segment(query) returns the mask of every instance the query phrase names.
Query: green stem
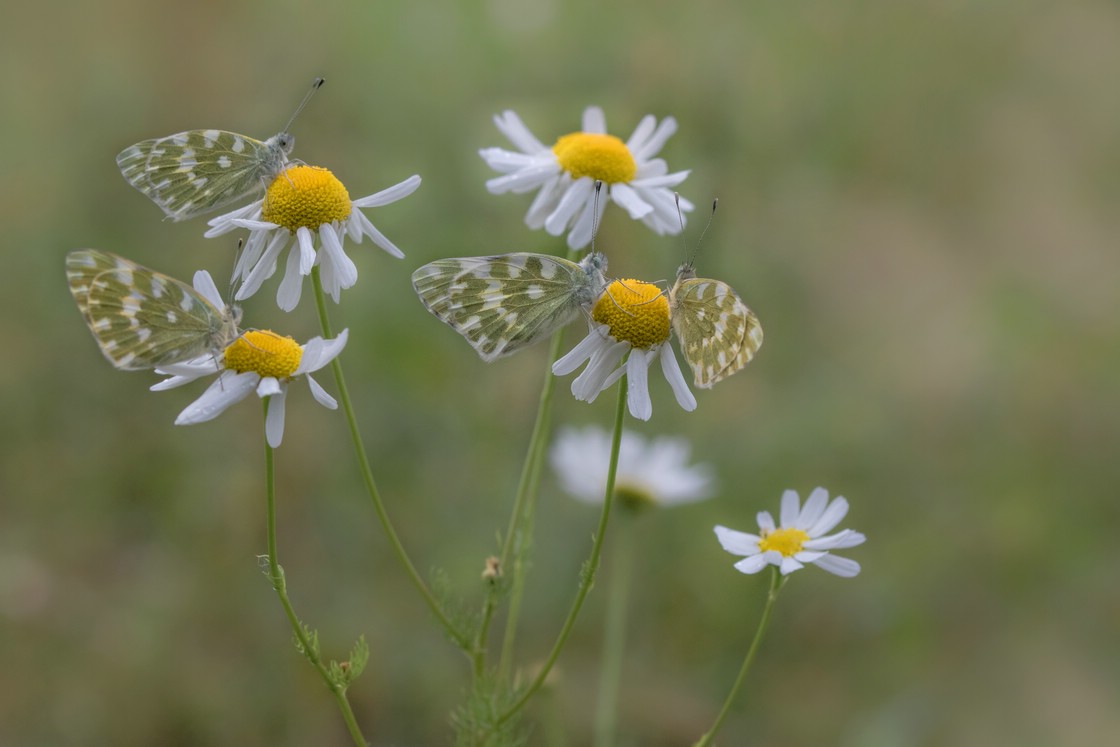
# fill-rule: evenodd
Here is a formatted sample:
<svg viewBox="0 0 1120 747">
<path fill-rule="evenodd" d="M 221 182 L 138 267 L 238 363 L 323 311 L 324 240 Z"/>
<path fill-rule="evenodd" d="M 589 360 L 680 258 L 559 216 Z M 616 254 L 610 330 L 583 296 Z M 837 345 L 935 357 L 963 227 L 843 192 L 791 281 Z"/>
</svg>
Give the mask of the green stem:
<svg viewBox="0 0 1120 747">
<path fill-rule="evenodd" d="M 507 681 L 512 663 L 520 609 L 526 583 L 526 557 L 531 544 L 532 528 L 541 471 L 548 439 L 556 377 L 551 374 L 552 362 L 558 358 L 563 335 L 562 330 L 555 333 L 551 341 L 546 373 L 539 400 L 537 415 L 519 482 L 507 532 L 504 538 L 499 568 L 508 569 L 513 580 L 498 670 L 498 681 Z M 509 565 L 512 556 L 513 564 Z"/>
<path fill-rule="evenodd" d="M 582 607 L 592 587 L 600 561 L 604 539 L 611 511 L 627 395 L 627 378 L 620 379 L 611 453 L 602 511 L 590 555 L 585 565 L 578 591 L 572 606 L 549 655 L 534 679 L 508 709 L 496 718 L 490 729 L 490 734 L 522 709 L 541 687 L 555 664 L 573 629 Z M 483 744 L 487 741 L 484 735 Z"/>
<path fill-rule="evenodd" d="M 766 603 L 753 640 L 735 681 L 725 701 L 721 710 L 712 726 L 692 747 L 708 747 L 722 726 L 740 689 L 744 683 L 769 621 L 777 595 L 786 580 L 775 567 L 772 572 L 771 583 Z"/>
<path fill-rule="evenodd" d="M 275 492 L 274 450 L 265 442 L 266 461 L 267 527 L 269 577 L 279 598 L 302 653 L 316 669 L 334 697 L 353 741 L 359 747 L 367 747 L 367 743 L 357 722 L 346 695 L 346 686 L 334 680 L 319 656 L 317 641 L 312 639 L 296 614 L 286 591 L 286 579 L 277 554 Z M 262 400 L 266 423 L 270 398 Z"/>
<path fill-rule="evenodd" d="M 339 400 L 346 417 L 363 481 L 377 516 L 398 560 L 434 615 L 454 642 L 464 650 L 469 650 L 470 639 L 456 628 L 413 564 L 392 524 L 376 485 L 345 381 L 339 356 L 330 363 L 338 390 Z M 312 273 L 313 285 L 320 323 L 324 338 L 333 338 L 318 266 L 314 266 Z"/>
<path fill-rule="evenodd" d="M 594 727 L 594 747 L 613 747 L 617 723 L 617 709 L 625 647 L 628 600 L 633 568 L 633 555 L 636 515 L 631 511 L 623 511 L 624 515 L 612 553 L 612 568 L 606 609 L 602 664 L 601 669 Z"/>
</svg>

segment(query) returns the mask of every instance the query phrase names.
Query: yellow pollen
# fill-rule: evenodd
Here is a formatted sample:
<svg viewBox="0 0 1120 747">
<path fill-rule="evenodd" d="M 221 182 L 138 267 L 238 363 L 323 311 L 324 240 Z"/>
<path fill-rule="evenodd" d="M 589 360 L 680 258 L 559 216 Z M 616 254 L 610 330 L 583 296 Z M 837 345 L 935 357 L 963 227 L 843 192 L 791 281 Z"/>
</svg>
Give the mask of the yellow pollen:
<svg viewBox="0 0 1120 747">
<path fill-rule="evenodd" d="M 592 318 L 596 321 L 609 326 L 611 336 L 616 340 L 629 342 L 634 348 L 648 349 L 669 339 L 670 327 L 669 304 L 663 292 L 656 285 L 632 279 L 613 281 L 597 302 L 592 312 Z"/>
<path fill-rule="evenodd" d="M 576 179 L 586 176 L 611 184 L 630 181 L 636 176 L 637 166 L 633 156 L 623 141 L 613 135 L 581 132 L 561 136 L 553 147 L 553 151 L 563 169 Z"/>
<path fill-rule="evenodd" d="M 759 547 L 763 552 L 775 550 L 787 557 L 791 557 L 800 552 L 804 543 L 810 539 L 809 535 L 804 531 L 796 528 L 778 528 L 768 534 L 764 533 L 759 543 Z"/>
<path fill-rule="evenodd" d="M 346 187 L 328 170 L 320 167 L 298 165 L 290 167 L 275 178 L 268 188 L 263 202 L 262 219 L 281 226 L 294 233 L 300 227 L 316 230 L 322 225 L 344 220 L 349 217 L 352 207 Z"/>
<path fill-rule="evenodd" d="M 242 373 L 253 371 L 264 377 L 272 377 L 283 380 L 292 376 L 298 368 L 302 358 L 303 349 L 294 339 L 266 331 L 248 331 L 226 348 L 224 355 L 224 364 L 226 368 Z"/>
</svg>

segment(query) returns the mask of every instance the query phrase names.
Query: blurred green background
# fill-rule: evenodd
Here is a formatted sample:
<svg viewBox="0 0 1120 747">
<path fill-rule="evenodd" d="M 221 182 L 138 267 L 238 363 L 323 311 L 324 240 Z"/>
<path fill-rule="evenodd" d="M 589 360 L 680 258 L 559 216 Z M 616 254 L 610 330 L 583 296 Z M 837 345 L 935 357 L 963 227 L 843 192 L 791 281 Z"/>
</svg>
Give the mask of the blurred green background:
<svg viewBox="0 0 1120 747">
<path fill-rule="evenodd" d="M 710 532 L 716 522 L 751 530 L 757 510 L 775 510 L 782 489 L 824 485 L 853 504 L 844 525 L 866 532 L 861 576 L 846 581 L 809 568 L 787 585 L 753 675 L 719 742 L 725 745 L 1101 745 L 1120 728 L 1120 575 L 1117 570 L 1120 279 L 1120 7 L 1106 0 L 710 2 L 150 2 L 45 2 L 8 6 L 0 33 L 3 271 L 0 275 L 0 417 L 0 745 L 295 745 L 347 743 L 334 703 L 294 648 L 281 610 L 255 559 L 265 549 L 261 411 L 246 401 L 211 424 L 176 429 L 172 419 L 203 387 L 152 394 L 153 375 L 116 373 L 100 356 L 65 287 L 62 257 L 78 246 L 114 251 L 184 279 L 201 266 L 226 278 L 235 241 L 202 239 L 204 220 L 173 224 L 118 175 L 113 156 L 135 140 L 215 126 L 266 138 L 279 128 L 316 74 L 328 82 L 295 125 L 296 157 L 330 167 L 358 198 L 418 173 L 425 179 L 417 194 L 370 216 L 408 255 L 398 262 L 366 243 L 351 251 L 362 275 L 332 316 L 352 337 L 343 357 L 381 489 L 420 569 L 441 568 L 473 608 L 482 564 L 505 524 L 546 361 L 544 346 L 489 366 L 423 309 L 410 290 L 410 271 L 435 258 L 520 250 L 562 252 L 562 242 L 523 226 L 528 196 L 489 196 L 478 148 L 506 144 L 490 116 L 512 107 L 544 142 L 577 128 L 585 105 L 603 105 L 611 132 L 626 139 L 643 114 L 675 115 L 681 127 L 662 152 L 672 169 L 693 169 L 680 191 L 699 205 L 684 238 L 658 237 L 610 207 L 598 237 L 616 275 L 665 280 L 697 239 L 711 197 L 722 204 L 697 260 L 702 273 L 729 281 L 762 318 L 767 342 L 750 368 L 698 397 L 696 413 L 680 412 L 657 374 L 652 421 L 627 424 L 643 434 L 685 434 L 724 485 L 715 500 L 643 518 L 622 705 L 622 745 L 689 745 L 712 721 L 750 640 L 767 581 L 738 575 Z M 316 406 L 301 385 L 289 403 L 287 434 L 278 455 L 281 554 L 295 605 L 337 658 L 363 633 L 373 660 L 350 694 L 372 745 L 448 745 L 448 715 L 467 690 L 467 662 L 443 639 L 396 565 L 361 488 L 342 417 Z M 597 512 L 564 497 L 546 475 L 520 651 L 526 668 L 546 653 L 574 591 Z M 589 739 L 607 575 L 602 577 L 562 660 L 557 685 L 530 713 L 563 723 L 567 741 L 548 742 L 541 728 L 530 743 L 584 745 Z M 308 298 L 291 316 L 274 309 L 275 279 L 246 306 L 246 322 L 308 338 L 317 330 Z M 554 422 L 610 424 L 612 396 L 587 406 L 570 397 L 561 380 Z"/>
</svg>

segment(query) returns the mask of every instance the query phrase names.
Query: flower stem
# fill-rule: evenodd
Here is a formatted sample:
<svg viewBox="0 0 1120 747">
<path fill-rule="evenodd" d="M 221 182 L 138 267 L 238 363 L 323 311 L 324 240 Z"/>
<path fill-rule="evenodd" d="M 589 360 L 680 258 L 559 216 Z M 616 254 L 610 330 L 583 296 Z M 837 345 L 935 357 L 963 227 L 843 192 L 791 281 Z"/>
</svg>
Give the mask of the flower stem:
<svg viewBox="0 0 1120 747">
<path fill-rule="evenodd" d="M 330 363 L 339 395 L 339 400 L 346 417 L 363 481 L 377 516 L 398 560 L 434 615 L 454 642 L 464 650 L 469 650 L 470 642 L 469 637 L 460 632 L 450 619 L 413 564 L 391 522 L 376 485 L 345 381 L 339 356 Z M 333 337 L 330 324 L 318 265 L 312 269 L 313 286 L 322 333 L 325 338 Z"/>
<path fill-rule="evenodd" d="M 500 565 L 502 569 L 509 568 L 512 579 L 512 587 L 498 668 L 498 680 L 507 680 L 511 666 L 521 603 L 526 583 L 526 557 L 531 546 L 533 520 L 542 465 L 547 446 L 555 381 L 551 371 L 552 362 L 558 358 L 563 335 L 562 329 L 553 335 L 547 360 L 549 361 L 539 400 L 537 415 L 520 477 L 508 528 L 503 543 Z"/>
<path fill-rule="evenodd" d="M 712 726 L 692 747 L 708 747 L 722 726 L 739 691 L 744 683 L 769 621 L 778 593 L 787 578 L 783 577 L 778 569 L 774 568 L 772 572 L 771 583 L 766 602 L 753 640 L 734 683 L 725 701 L 721 710 Z"/>
<path fill-rule="evenodd" d="M 268 575 L 279 598 L 302 653 L 316 669 L 334 697 L 353 741 L 359 747 L 367 747 L 367 743 L 356 720 L 346 694 L 346 685 L 334 680 L 319 656 L 318 643 L 301 622 L 295 612 L 286 591 L 286 578 L 277 556 L 275 490 L 274 449 L 265 442 L 267 510 Z M 270 398 L 262 400 L 266 422 Z"/>
<path fill-rule="evenodd" d="M 615 482 L 627 396 L 627 380 L 624 376 L 620 381 L 609 467 L 602 510 L 590 555 L 584 567 L 579 588 L 572 606 L 549 655 L 534 679 L 508 709 L 496 718 L 491 727 L 491 732 L 507 721 L 523 708 L 544 683 L 552 668 L 555 664 L 573 629 L 582 607 L 592 587 L 600 561 L 604 539 L 612 507 Z"/>
<path fill-rule="evenodd" d="M 638 515 L 631 511 L 623 511 L 624 515 L 612 553 L 612 566 L 605 618 L 603 652 L 594 726 L 594 747 L 613 747 L 617 725 L 617 708 L 624 656 L 629 592 L 632 577 L 635 525 Z"/>
</svg>

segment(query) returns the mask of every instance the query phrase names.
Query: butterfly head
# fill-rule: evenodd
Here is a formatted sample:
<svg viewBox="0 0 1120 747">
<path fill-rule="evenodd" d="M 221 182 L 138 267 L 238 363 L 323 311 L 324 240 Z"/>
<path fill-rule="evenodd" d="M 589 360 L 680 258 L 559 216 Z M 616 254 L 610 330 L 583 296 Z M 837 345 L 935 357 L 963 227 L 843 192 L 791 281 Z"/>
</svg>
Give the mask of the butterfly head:
<svg viewBox="0 0 1120 747">
<path fill-rule="evenodd" d="M 273 137 L 273 139 L 276 145 L 285 155 L 289 155 L 294 148 L 295 140 L 295 136 L 287 132 L 282 132 Z"/>
</svg>

